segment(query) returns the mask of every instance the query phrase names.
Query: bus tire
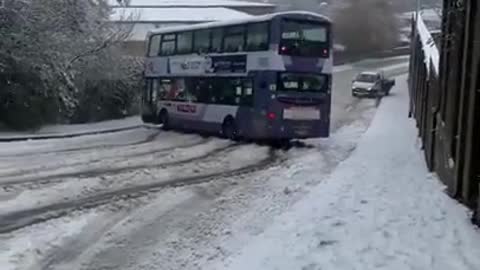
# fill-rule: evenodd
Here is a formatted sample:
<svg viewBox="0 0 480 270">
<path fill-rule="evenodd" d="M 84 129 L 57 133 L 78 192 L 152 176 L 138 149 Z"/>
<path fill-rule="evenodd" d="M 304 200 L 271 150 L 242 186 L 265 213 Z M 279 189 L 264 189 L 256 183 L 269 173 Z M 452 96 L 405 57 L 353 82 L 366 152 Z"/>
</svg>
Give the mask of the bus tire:
<svg viewBox="0 0 480 270">
<path fill-rule="evenodd" d="M 234 117 L 227 117 L 224 121 L 222 125 L 222 133 L 223 137 L 231 140 L 234 141 L 238 140 L 238 130 L 234 119 L 232 118 Z"/>
<path fill-rule="evenodd" d="M 168 130 L 170 129 L 169 116 L 167 111 L 166 110 L 162 110 L 160 113 L 158 118 L 159 124 L 162 124 L 162 129 L 164 130 Z"/>
</svg>

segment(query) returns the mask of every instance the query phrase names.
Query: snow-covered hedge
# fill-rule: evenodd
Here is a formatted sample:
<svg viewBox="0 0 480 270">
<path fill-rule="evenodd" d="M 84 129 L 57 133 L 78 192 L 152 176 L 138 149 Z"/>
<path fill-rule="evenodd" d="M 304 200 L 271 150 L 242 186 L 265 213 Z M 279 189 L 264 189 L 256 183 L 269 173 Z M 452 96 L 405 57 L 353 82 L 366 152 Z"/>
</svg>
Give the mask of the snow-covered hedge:
<svg viewBox="0 0 480 270">
<path fill-rule="evenodd" d="M 69 122 L 73 119 L 96 120 L 95 114 L 78 117 L 79 112 L 86 111 L 81 107 L 92 104 L 83 102 L 85 96 L 94 93 L 90 100 L 96 100 L 97 109 L 107 118 L 120 117 L 115 108 L 108 108 L 109 104 L 116 104 L 119 98 L 128 98 L 119 103 L 124 104 L 132 103 L 134 95 L 140 93 L 139 89 L 131 86 L 139 84 L 131 82 L 138 79 L 140 69 L 131 70 L 140 66 L 124 58 L 120 49 L 121 42 L 127 38 L 130 33 L 127 24 L 121 27 L 107 22 L 111 11 L 104 0 L 34 0 L 30 1 L 8 1 L 0 11 L 0 121 L 14 128 L 34 128 L 45 123 L 61 121 Z M 128 106 L 121 109 L 122 114 L 129 114 L 131 109 L 138 106 Z M 128 95 L 118 95 L 118 91 L 131 91 Z M 106 84 L 115 88 L 105 86 L 104 81 L 115 82 Z M 94 92 L 88 88 L 94 88 L 99 90 Z M 124 89 L 117 88 L 125 85 Z"/>
</svg>

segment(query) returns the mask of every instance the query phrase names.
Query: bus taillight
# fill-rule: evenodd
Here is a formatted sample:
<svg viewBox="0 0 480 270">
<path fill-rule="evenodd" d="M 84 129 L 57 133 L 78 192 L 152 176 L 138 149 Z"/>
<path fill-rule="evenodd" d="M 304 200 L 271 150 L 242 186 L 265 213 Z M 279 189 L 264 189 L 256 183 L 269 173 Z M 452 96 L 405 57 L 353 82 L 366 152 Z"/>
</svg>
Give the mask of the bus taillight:
<svg viewBox="0 0 480 270">
<path fill-rule="evenodd" d="M 323 49 L 322 52 L 322 56 L 324 57 L 328 57 L 329 54 L 329 50 L 327 49 Z"/>
</svg>

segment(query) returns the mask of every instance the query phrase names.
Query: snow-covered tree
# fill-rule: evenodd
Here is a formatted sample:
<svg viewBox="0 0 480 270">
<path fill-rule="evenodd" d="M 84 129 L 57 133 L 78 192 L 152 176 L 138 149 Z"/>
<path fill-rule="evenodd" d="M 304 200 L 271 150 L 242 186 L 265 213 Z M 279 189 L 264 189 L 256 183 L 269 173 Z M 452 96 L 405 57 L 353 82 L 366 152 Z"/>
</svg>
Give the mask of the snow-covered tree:
<svg viewBox="0 0 480 270">
<path fill-rule="evenodd" d="M 389 1 L 381 0 L 350 0 L 348 4 L 337 8 L 335 12 L 333 20 L 335 24 L 335 33 L 336 41 L 346 46 L 347 50 L 354 53 L 365 53 L 379 51 L 392 48 L 398 40 L 399 36 L 398 27 L 398 23 L 394 6 Z"/>
<path fill-rule="evenodd" d="M 78 100 L 85 90 L 86 81 L 103 81 L 102 74 L 111 74 L 114 67 L 116 72 L 123 72 L 115 67 L 122 55 L 118 48 L 119 44 L 128 37 L 131 29 L 126 28 L 130 24 L 114 25 L 109 22 L 110 10 L 105 0 L 86 0 L 82 1 L 72 0 L 7 0 L 0 12 L 0 81 L 0 112 L 6 112 L 11 115 L 13 111 L 27 110 L 36 115 L 44 109 L 33 109 L 33 107 L 42 106 L 54 107 L 62 116 L 71 117 L 78 108 L 79 104 Z M 94 74 L 84 71 L 88 68 L 102 67 L 102 72 Z M 36 77 L 37 84 L 32 87 L 26 77 Z M 32 100 L 43 100 L 49 103 L 39 105 L 31 103 Z M 130 79 L 124 74 L 117 74 L 117 78 Z M 0 121 L 13 122 L 3 119 L 0 115 Z"/>
</svg>

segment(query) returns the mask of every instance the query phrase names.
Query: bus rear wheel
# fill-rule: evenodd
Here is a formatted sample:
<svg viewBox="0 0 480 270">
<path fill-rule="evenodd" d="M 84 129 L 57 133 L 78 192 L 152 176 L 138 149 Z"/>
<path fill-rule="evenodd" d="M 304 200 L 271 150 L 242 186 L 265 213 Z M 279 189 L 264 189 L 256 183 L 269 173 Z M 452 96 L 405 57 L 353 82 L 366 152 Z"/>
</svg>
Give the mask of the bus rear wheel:
<svg viewBox="0 0 480 270">
<path fill-rule="evenodd" d="M 168 130 L 170 129 L 169 116 L 167 111 L 166 110 L 162 110 L 160 113 L 159 118 L 159 124 L 162 124 L 162 129 L 164 130 Z"/>
<path fill-rule="evenodd" d="M 226 119 L 223 124 L 222 127 L 222 135 L 226 138 L 234 141 L 237 140 L 238 140 L 238 130 L 236 125 L 235 120 L 231 119 Z"/>
</svg>

